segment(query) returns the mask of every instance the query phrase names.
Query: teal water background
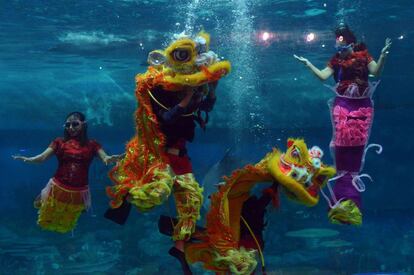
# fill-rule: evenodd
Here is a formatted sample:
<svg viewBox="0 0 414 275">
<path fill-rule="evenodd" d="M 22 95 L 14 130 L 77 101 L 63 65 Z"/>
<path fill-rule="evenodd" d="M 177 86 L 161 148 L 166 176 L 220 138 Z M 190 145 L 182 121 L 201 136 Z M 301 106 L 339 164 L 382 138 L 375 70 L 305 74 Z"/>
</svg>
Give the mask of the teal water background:
<svg viewBox="0 0 414 275">
<path fill-rule="evenodd" d="M 285 148 L 287 137 L 304 137 L 309 145 L 318 144 L 325 152 L 325 162 L 332 163 L 328 148 L 332 130 L 326 101 L 334 95 L 303 66 L 293 58 L 293 54 L 303 55 L 322 69 L 334 52 L 334 38 L 332 31 L 339 20 L 345 20 L 361 41 L 365 42 L 374 58 L 378 58 L 387 36 L 393 43 L 379 86 L 374 96 L 376 112 L 370 141 L 384 146 L 382 155 L 368 154 L 364 170 L 373 177 L 374 183 L 367 184 L 367 191 L 363 194 L 364 224 L 360 228 L 330 225 L 326 215 L 327 205 L 322 199 L 317 207 L 308 209 L 283 199 L 281 210 L 269 211 L 265 254 L 268 271 L 277 274 L 348 274 L 368 272 L 397 272 L 412 274 L 414 267 L 414 235 L 413 180 L 414 100 L 412 82 L 414 71 L 412 47 L 414 40 L 414 2 L 407 0 L 390 1 L 382 0 L 319 1 L 305 0 L 254 1 L 250 0 L 180 1 L 103 0 L 99 1 L 0 1 L 0 174 L 1 178 L 0 207 L 0 274 L 179 274 L 179 265 L 167 253 L 172 242 L 156 230 L 158 214 L 173 214 L 173 202 L 147 214 L 133 213 L 125 227 L 112 224 L 102 217 L 108 202 L 103 188 L 111 183 L 106 175 L 109 168 L 95 161 L 90 172 L 90 183 L 93 199 L 93 212 L 82 216 L 73 234 L 61 235 L 41 231 L 36 225 L 36 210 L 32 208 L 32 201 L 55 171 L 57 161 L 53 159 L 42 165 L 29 165 L 11 160 L 11 154 L 35 155 L 43 151 L 54 138 L 61 135 L 64 116 L 77 109 L 86 114 L 90 124 L 89 135 L 99 141 L 108 153 L 122 153 L 127 140 L 134 134 L 133 113 L 136 107 L 134 75 L 145 71 L 148 51 L 166 46 L 174 33 L 186 32 L 194 34 L 202 28 L 211 33 L 213 50 L 233 64 L 233 72 L 220 82 L 217 92 L 218 99 L 206 133 L 198 129 L 196 140 L 189 148 L 197 179 L 201 182 L 208 171 L 231 147 L 232 157 L 227 167 L 237 167 L 260 160 L 273 147 Z M 336 231 L 335 237 L 289 238 L 286 233 L 307 228 L 322 228 Z M 265 30 L 275 36 L 265 43 L 261 38 Z M 308 33 L 315 33 L 315 40 L 306 42 Z M 196 274 L 203 274 L 201 267 L 195 267 Z"/>
</svg>

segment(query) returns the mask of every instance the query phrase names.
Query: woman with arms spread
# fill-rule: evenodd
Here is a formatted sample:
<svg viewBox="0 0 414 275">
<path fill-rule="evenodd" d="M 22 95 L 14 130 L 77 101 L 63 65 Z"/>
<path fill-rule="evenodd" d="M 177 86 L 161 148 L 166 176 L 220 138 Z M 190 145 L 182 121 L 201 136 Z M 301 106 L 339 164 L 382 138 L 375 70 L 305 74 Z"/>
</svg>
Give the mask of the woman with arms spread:
<svg viewBox="0 0 414 275">
<path fill-rule="evenodd" d="M 363 162 L 368 142 L 374 112 L 373 103 L 371 98 L 378 82 L 373 84 L 368 81 L 369 74 L 379 76 L 383 68 L 388 51 L 392 42 L 387 38 L 378 62 L 374 61 L 363 43 L 357 43 L 356 38 L 347 25 L 341 23 L 335 31 L 337 52 L 331 59 L 326 68 L 320 70 L 305 58 L 294 55 L 294 57 L 306 65 L 319 79 L 323 81 L 333 76 L 337 84 L 333 89 L 336 94 L 335 98 L 329 102 L 333 127 L 333 137 L 330 145 L 333 153 L 338 174 L 332 197 L 331 209 L 328 215 L 332 223 L 362 224 L 361 203 L 360 192 L 364 191 L 365 187 L 361 179 L 365 174 L 359 175 L 363 167 Z"/>
<path fill-rule="evenodd" d="M 36 156 L 31 157 L 19 156 L 12 156 L 15 160 L 19 160 L 29 163 L 39 163 L 43 162 L 55 154 L 58 160 L 58 168 L 54 176 L 50 180 L 39 196 L 35 201 L 35 207 L 39 209 L 38 223 L 43 229 L 63 233 L 70 231 L 74 228 L 79 217 L 82 212 L 90 207 L 90 196 L 88 182 L 88 177 L 89 167 L 93 159 L 97 155 L 106 165 L 120 159 L 123 155 L 116 155 L 108 156 L 96 141 L 88 139 L 87 130 L 87 123 L 83 114 L 79 112 L 72 112 L 67 117 L 64 126 L 64 137 L 55 139 L 44 152 Z"/>
</svg>

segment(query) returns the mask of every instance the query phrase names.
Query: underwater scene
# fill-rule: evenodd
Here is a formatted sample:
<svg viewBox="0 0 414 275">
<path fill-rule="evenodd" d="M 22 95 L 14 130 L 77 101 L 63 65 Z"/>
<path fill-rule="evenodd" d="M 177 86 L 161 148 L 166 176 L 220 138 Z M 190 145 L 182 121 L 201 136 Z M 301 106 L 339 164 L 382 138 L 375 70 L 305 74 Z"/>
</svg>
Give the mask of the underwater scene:
<svg viewBox="0 0 414 275">
<path fill-rule="evenodd" d="M 412 171 L 414 164 L 414 95 L 410 84 L 414 76 L 414 2 L 410 0 L 183 0 L 106 0 L 84 1 L 10 0 L 0 2 L 0 171 L 1 175 L 0 210 L 0 274 L 126 274 L 273 274 L 277 275 L 414 274 L 414 193 Z"/>
</svg>

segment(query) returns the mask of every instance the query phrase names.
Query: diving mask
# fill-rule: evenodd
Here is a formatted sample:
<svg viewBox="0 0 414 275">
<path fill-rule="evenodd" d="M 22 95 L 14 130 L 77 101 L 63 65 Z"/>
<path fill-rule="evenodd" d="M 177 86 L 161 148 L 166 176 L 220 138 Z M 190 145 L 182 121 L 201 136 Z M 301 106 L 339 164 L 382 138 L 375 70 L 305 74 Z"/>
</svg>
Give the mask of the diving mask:
<svg viewBox="0 0 414 275">
<path fill-rule="evenodd" d="M 351 43 L 352 44 L 344 45 L 335 45 L 335 48 L 338 53 L 342 53 L 346 52 L 350 49 L 352 48 L 353 44 Z"/>
<path fill-rule="evenodd" d="M 83 122 L 79 120 L 73 120 L 75 121 L 71 121 L 65 122 L 64 127 L 65 128 L 69 129 L 71 127 L 74 129 L 78 128 L 85 122 Z"/>
</svg>

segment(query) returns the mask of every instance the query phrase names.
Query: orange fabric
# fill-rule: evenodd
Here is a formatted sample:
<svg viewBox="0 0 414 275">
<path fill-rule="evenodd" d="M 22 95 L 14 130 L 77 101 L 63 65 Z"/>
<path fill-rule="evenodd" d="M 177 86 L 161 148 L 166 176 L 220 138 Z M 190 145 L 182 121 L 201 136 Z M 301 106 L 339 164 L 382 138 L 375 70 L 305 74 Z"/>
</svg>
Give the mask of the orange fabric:
<svg viewBox="0 0 414 275">
<path fill-rule="evenodd" d="M 210 72 L 208 68 L 205 66 L 200 66 L 201 70 L 205 75 L 207 78 L 207 80 L 203 84 L 217 81 L 218 80 L 224 75 L 228 73 L 226 70 L 222 69 L 215 72 Z"/>
<path fill-rule="evenodd" d="M 170 83 L 165 80 L 166 75 L 162 72 L 150 66 L 145 74 L 138 74 L 136 77 L 136 86 L 135 95 L 139 105 L 137 111 L 135 112 L 136 134 L 126 145 L 126 157 L 110 171 L 109 176 L 115 185 L 107 188 L 107 194 L 111 199 L 110 206 L 116 208 L 120 206 L 131 188 L 151 182 L 152 174 L 149 172 L 155 168 L 165 167 L 169 163 L 169 159 L 165 152 L 166 137 L 161 131 L 159 127 L 159 122 L 156 115 L 152 109 L 149 92 L 157 86 L 161 86 L 165 91 L 178 91 L 183 89 L 183 85 Z M 219 80 L 219 79 L 228 72 L 221 70 L 212 73 L 205 67 L 200 68 L 205 75 L 207 83 Z M 187 165 L 188 169 L 192 168 Z"/>
<path fill-rule="evenodd" d="M 139 103 L 139 107 L 135 113 L 136 129 L 137 134 L 126 144 L 126 155 L 124 159 L 111 170 L 109 176 L 115 184 L 115 186 L 107 188 L 107 194 L 112 199 L 111 206 L 115 208 L 119 207 L 122 203 L 124 197 L 133 186 L 146 184 L 151 181 L 151 175 L 150 171 L 157 167 L 165 167 L 168 162 L 165 152 L 165 144 L 166 138 L 159 128 L 159 123 L 155 114 L 153 113 L 148 92 L 156 86 L 162 76 L 162 73 L 149 66 L 148 73 L 136 76 L 136 87 L 135 94 L 136 98 Z"/>
<path fill-rule="evenodd" d="M 201 242 L 187 245 L 185 250 L 187 259 L 190 263 L 199 262 L 203 262 L 206 269 L 216 271 L 229 271 L 223 267 L 215 266 L 213 262 L 213 256 L 215 251 L 224 256 L 229 249 L 238 249 L 240 246 L 239 240 L 240 236 L 240 216 L 243 203 L 248 199 L 250 191 L 256 183 L 272 181 L 272 177 L 263 164 L 263 162 L 256 165 L 248 165 L 241 169 L 234 171 L 230 177 L 224 177 L 226 184 L 220 188 L 218 192 L 214 193 L 211 197 L 211 206 L 210 210 L 207 214 L 207 222 L 206 229 Z"/>
</svg>

